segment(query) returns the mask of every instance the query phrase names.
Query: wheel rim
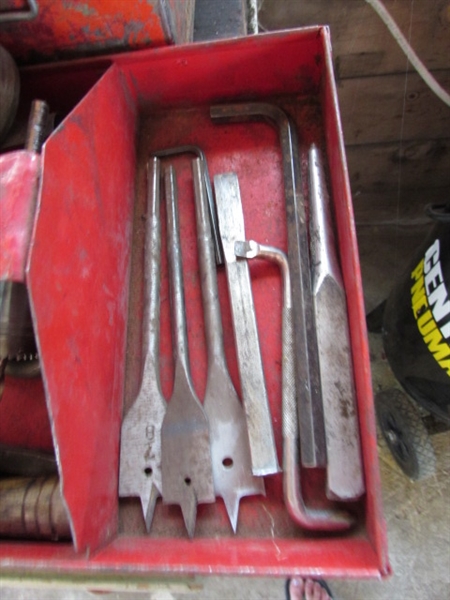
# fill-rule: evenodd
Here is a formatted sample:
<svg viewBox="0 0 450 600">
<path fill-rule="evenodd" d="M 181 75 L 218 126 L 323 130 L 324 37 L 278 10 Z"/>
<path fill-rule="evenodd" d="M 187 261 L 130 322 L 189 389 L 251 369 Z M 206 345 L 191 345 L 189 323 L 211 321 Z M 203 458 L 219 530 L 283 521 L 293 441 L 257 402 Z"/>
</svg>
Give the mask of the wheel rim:
<svg viewBox="0 0 450 600">
<path fill-rule="evenodd" d="M 404 433 L 393 414 L 388 414 L 385 419 L 384 430 L 385 436 L 388 444 L 397 459 L 403 464 L 409 464 L 413 456 L 410 450 L 409 445 Z"/>
</svg>

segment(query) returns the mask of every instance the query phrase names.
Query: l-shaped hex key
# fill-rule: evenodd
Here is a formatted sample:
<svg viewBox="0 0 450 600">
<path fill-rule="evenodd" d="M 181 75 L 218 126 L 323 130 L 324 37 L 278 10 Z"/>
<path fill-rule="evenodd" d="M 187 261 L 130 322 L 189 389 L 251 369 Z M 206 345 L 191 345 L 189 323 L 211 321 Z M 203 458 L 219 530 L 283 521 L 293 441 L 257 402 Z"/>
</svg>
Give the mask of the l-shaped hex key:
<svg viewBox="0 0 450 600">
<path fill-rule="evenodd" d="M 310 508 L 305 505 L 301 490 L 298 442 L 298 429 L 296 399 L 296 384 L 294 374 L 291 283 L 288 261 L 285 253 L 274 247 L 261 245 L 254 241 L 235 241 L 235 256 L 246 258 L 262 258 L 276 262 L 281 269 L 283 280 L 282 356 L 282 416 L 283 438 L 283 488 L 286 507 L 292 519 L 303 528 L 309 530 L 340 531 L 348 529 L 353 523 L 353 519 L 349 513 L 331 508 Z"/>
</svg>

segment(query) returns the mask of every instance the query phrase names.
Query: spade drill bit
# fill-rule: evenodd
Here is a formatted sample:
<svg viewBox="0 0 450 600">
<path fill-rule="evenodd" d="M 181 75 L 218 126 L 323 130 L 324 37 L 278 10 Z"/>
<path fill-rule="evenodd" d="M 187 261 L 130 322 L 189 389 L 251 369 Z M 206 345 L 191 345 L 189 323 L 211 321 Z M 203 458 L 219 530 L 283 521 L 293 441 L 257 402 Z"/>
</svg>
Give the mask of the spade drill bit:
<svg viewBox="0 0 450 600">
<path fill-rule="evenodd" d="M 173 167 L 168 167 L 165 171 L 165 187 L 168 227 L 167 236 L 169 260 L 175 358 L 175 371 L 173 392 L 163 421 L 161 434 L 162 454 L 162 494 L 164 503 L 180 505 L 189 537 L 193 537 L 195 528 L 197 504 L 214 502 L 215 498 L 212 469 L 208 419 L 194 391 L 190 373 L 183 286 L 183 279 L 178 214 L 176 184 Z"/>
<path fill-rule="evenodd" d="M 234 533 L 236 532 L 240 497 L 264 493 L 264 483 L 262 478 L 253 476 L 249 441 L 244 411 L 230 377 L 227 367 L 224 349 L 223 336 L 214 254 L 212 232 L 207 212 L 208 208 L 201 162 L 197 159 L 192 162 L 196 206 L 198 247 L 204 312 L 205 316 L 205 329 L 208 357 L 208 370 L 204 404 L 204 409 L 209 418 L 214 485 L 216 495 L 223 498 Z"/>
<path fill-rule="evenodd" d="M 160 161 L 155 157 L 147 167 L 148 185 L 149 190 L 145 256 L 145 269 L 146 297 L 144 323 L 144 342 L 143 346 L 144 364 L 142 383 L 136 400 L 126 415 L 122 425 L 121 440 L 119 484 L 119 497 L 140 496 L 147 530 L 150 531 L 156 500 L 161 494 L 161 427 L 166 409 L 166 403 L 161 391 L 159 375 L 159 330 L 160 296 L 161 229 L 160 220 Z"/>
</svg>

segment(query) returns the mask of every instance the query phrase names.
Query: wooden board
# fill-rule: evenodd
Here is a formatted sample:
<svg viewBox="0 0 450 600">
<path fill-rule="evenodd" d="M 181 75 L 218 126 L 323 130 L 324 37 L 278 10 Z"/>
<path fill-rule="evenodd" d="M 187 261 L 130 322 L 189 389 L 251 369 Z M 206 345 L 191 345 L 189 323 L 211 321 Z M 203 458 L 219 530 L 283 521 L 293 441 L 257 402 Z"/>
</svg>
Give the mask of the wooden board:
<svg viewBox="0 0 450 600">
<path fill-rule="evenodd" d="M 330 24 L 337 77 L 342 78 L 405 72 L 406 58 L 377 14 L 364 0 L 264 0 L 259 15 L 259 21 L 263 27 L 270 30 L 281 29 L 319 24 Z M 393 0 L 384 0 L 385 5 L 417 53 L 430 70 L 449 68 L 450 56 L 450 8 L 447 0 L 416 0 L 412 2 Z"/>
<path fill-rule="evenodd" d="M 450 185 L 450 138 L 440 140 L 414 141 L 402 144 L 396 143 L 379 144 L 359 146 L 346 146 L 347 155 L 351 185 L 354 198 L 360 193 L 376 192 L 381 193 L 395 192 L 399 189 L 405 192 L 418 189 L 425 190 L 432 188 L 442 188 Z"/>
<path fill-rule="evenodd" d="M 417 73 L 409 73 L 339 80 L 338 85 L 338 94 L 346 144 L 359 144 L 395 141 L 401 138 L 405 140 L 424 140 L 444 138 L 450 136 L 450 109 L 436 97 Z M 435 73 L 442 86 L 450 91 L 450 69 Z"/>
<path fill-rule="evenodd" d="M 360 193 L 356 192 L 353 196 L 353 205 L 356 223 L 358 228 L 368 225 L 381 226 L 388 226 L 396 224 L 411 224 L 418 225 L 428 223 L 429 219 L 424 210 L 426 205 L 445 202 L 450 196 L 450 185 L 442 188 L 434 188 L 423 190 L 412 190 L 400 189 L 400 191 L 382 192 L 364 192 Z"/>
</svg>

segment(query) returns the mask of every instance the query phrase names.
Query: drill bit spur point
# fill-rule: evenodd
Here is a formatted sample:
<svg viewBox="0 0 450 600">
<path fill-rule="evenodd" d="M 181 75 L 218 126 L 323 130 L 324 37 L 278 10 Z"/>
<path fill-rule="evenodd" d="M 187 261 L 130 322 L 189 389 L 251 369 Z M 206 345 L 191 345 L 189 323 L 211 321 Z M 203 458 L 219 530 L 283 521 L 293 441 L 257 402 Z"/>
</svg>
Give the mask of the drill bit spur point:
<svg viewBox="0 0 450 600">
<path fill-rule="evenodd" d="M 189 537 L 193 537 L 195 528 L 197 504 L 215 502 L 211 457 L 209 426 L 207 417 L 195 393 L 190 374 L 184 300 L 176 184 L 173 167 L 168 167 L 165 171 L 165 190 L 167 210 L 167 235 L 170 277 L 171 303 L 173 315 L 173 326 L 175 357 L 175 371 L 173 391 L 164 419 L 161 432 L 162 456 L 162 494 L 164 503 L 180 505 Z"/>
</svg>

